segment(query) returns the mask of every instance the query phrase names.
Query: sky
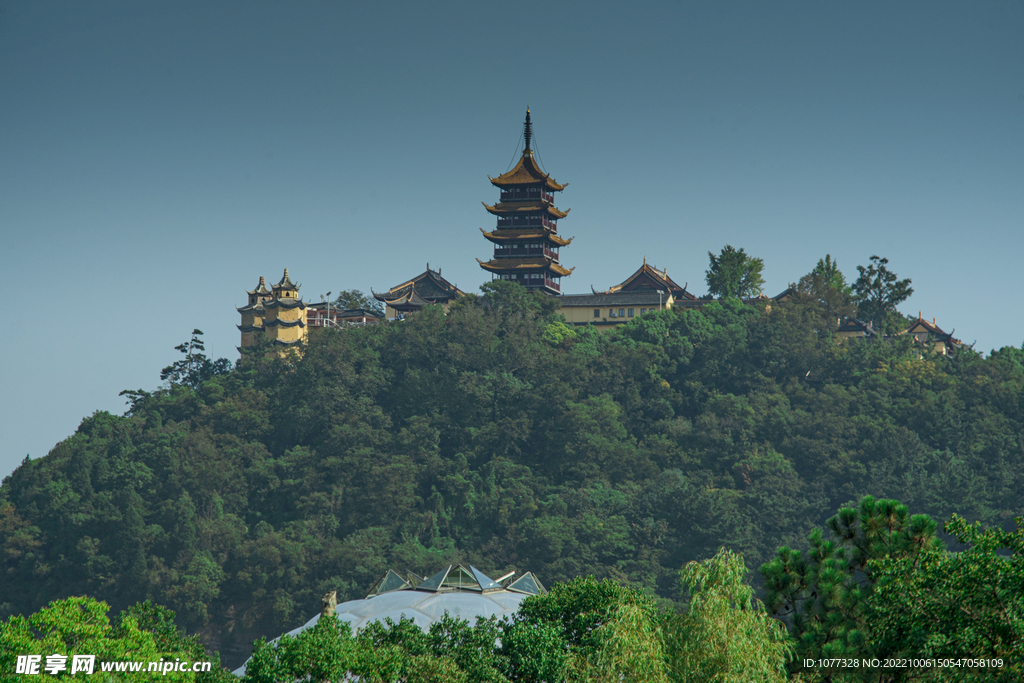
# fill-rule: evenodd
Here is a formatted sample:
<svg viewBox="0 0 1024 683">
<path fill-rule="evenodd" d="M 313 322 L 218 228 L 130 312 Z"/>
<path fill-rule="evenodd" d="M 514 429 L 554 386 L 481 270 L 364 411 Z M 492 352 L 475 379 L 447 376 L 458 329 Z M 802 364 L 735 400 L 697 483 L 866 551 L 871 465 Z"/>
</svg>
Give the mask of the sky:
<svg viewBox="0 0 1024 683">
<path fill-rule="evenodd" d="M 525 108 L 532 109 L 536 151 L 545 169 L 566 188 L 555 203 L 570 212 L 558 232 L 576 238 L 560 257 L 575 272 L 561 281 L 564 293 L 582 293 L 620 283 L 647 259 L 696 294 L 704 294 L 708 255 L 729 244 L 763 260 L 767 295 L 776 295 L 831 253 L 850 282 L 875 254 L 915 289 L 901 311 L 923 316 L 983 352 L 1024 343 L 1020 286 L 1024 225 L 1024 1 L 957 2 L 521 2 L 68 2 L 0 0 L 0 269 L 6 282 L 0 338 L 0 478 L 27 457 L 42 457 L 96 410 L 123 413 L 122 389 L 157 389 L 160 373 L 195 327 L 204 331 L 208 356 L 237 359 L 239 307 L 261 275 L 276 283 L 286 266 L 308 302 L 342 289 L 385 290 L 431 267 L 468 292 L 490 279 L 474 259 L 487 260 L 493 248 L 478 232 L 496 225 L 480 204 L 499 199 L 487 178 L 508 170 L 520 143 Z"/>
</svg>

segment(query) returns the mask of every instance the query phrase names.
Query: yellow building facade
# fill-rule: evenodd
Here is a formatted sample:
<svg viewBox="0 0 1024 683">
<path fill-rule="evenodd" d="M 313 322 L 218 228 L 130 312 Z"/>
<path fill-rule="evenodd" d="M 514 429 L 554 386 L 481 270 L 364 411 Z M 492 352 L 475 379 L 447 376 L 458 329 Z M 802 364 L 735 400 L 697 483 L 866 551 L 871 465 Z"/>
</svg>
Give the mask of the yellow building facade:
<svg viewBox="0 0 1024 683">
<path fill-rule="evenodd" d="M 266 288 L 265 279 L 261 275 L 258 287 L 254 290 L 247 290 L 249 301 L 247 305 L 237 309 L 241 316 L 241 324 L 237 326 L 241 333 L 241 349 L 256 345 L 263 334 L 275 347 L 294 347 L 304 343 L 308 334 L 306 315 L 306 304 L 299 296 L 300 285 L 293 283 L 286 267 L 282 279 L 270 289 Z"/>
</svg>

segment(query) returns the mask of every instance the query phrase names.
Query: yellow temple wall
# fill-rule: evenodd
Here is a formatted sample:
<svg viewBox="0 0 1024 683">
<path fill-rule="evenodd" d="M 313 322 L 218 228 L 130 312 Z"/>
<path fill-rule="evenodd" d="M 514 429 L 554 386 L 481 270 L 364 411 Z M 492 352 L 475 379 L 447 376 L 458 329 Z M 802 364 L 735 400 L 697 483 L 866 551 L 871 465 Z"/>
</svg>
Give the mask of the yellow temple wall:
<svg viewBox="0 0 1024 683">
<path fill-rule="evenodd" d="M 565 317 L 567 324 L 592 324 L 602 331 L 606 331 L 617 325 L 624 324 L 641 315 L 641 307 L 633 305 L 634 314 L 631 318 L 628 314 L 630 306 L 618 306 L 612 307 L 592 305 L 588 306 L 563 306 L 558 311 Z M 671 300 L 662 303 L 662 309 L 667 309 L 671 307 Z M 624 308 L 627 314 L 623 317 L 618 316 L 618 308 Z M 644 306 L 645 311 L 658 311 L 657 306 L 651 307 Z M 599 317 L 594 316 L 594 309 L 599 310 Z M 614 309 L 615 317 L 610 314 Z"/>
</svg>

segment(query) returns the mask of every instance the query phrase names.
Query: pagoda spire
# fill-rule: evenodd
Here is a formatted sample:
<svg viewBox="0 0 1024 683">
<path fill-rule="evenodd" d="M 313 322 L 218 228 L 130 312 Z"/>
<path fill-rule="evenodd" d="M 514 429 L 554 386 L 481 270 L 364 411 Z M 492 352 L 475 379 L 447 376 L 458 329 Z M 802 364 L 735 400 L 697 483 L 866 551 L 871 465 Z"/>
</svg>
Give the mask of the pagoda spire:
<svg viewBox="0 0 1024 683">
<path fill-rule="evenodd" d="M 524 154 L 531 153 L 532 126 L 529 106 L 528 106 L 525 119 L 524 130 L 525 143 Z"/>
</svg>

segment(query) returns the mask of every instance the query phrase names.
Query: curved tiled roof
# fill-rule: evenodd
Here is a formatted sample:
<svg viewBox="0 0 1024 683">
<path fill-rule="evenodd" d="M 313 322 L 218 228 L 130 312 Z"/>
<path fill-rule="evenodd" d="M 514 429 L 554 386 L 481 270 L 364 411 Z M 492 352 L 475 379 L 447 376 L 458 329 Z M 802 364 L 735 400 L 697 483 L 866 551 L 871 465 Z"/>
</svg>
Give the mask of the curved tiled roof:
<svg viewBox="0 0 1024 683">
<path fill-rule="evenodd" d="M 286 289 L 298 290 L 301 286 L 294 283 L 290 280 L 288 268 L 285 268 L 283 278 L 272 287 L 275 292 L 279 290 Z"/>
<path fill-rule="evenodd" d="M 264 302 L 262 301 L 257 301 L 256 303 L 252 304 L 242 307 L 236 307 L 236 309 L 239 313 L 256 312 L 261 312 L 265 311 Z"/>
<path fill-rule="evenodd" d="M 522 240 L 535 239 L 547 241 L 557 246 L 565 246 L 571 243 L 574 238 L 563 238 L 549 230 L 537 228 L 515 229 L 504 229 L 488 232 L 481 228 L 479 228 L 485 238 L 494 243 L 502 243 L 513 240 Z"/>
<path fill-rule="evenodd" d="M 264 327 L 279 327 L 277 326 L 288 328 L 297 326 L 304 327 L 307 325 L 306 321 L 300 318 L 291 321 L 278 318 L 273 320 L 264 320 Z"/>
<path fill-rule="evenodd" d="M 667 275 L 667 268 L 660 271 L 648 264 L 646 258 L 642 266 L 633 274 L 620 284 L 609 288 L 608 293 L 644 289 L 656 289 L 660 288 L 672 293 L 675 297 L 692 300 L 697 298 L 687 291 L 685 286 L 679 286 L 672 278 Z"/>
<path fill-rule="evenodd" d="M 574 269 L 566 269 L 549 258 L 542 258 L 520 259 L 514 258 L 512 259 L 493 259 L 487 262 L 476 259 L 482 268 L 490 272 L 523 271 L 550 270 L 560 276 L 568 276 Z"/>
<path fill-rule="evenodd" d="M 511 170 L 495 178 L 488 177 L 492 184 L 499 187 L 512 187 L 522 185 L 542 184 L 552 191 L 562 191 L 568 184 L 559 184 L 547 174 L 540 169 L 531 150 L 526 149 L 517 165 Z"/>
<path fill-rule="evenodd" d="M 431 270 L 428 262 L 426 271 L 415 277 L 391 288 L 384 293 L 371 292 L 376 300 L 387 302 L 397 300 L 408 295 L 410 291 L 415 290 L 420 297 L 428 303 L 435 303 L 439 301 L 446 301 L 463 295 L 464 293 L 441 276 L 440 272 Z"/>
<path fill-rule="evenodd" d="M 499 216 L 512 215 L 519 213 L 532 212 L 537 212 L 546 213 L 550 218 L 560 219 L 566 217 L 571 209 L 568 209 L 564 212 L 552 205 L 541 202 L 500 202 L 494 205 L 488 205 L 484 202 L 481 202 L 489 213 Z"/>
<path fill-rule="evenodd" d="M 248 295 L 268 295 L 272 294 L 272 291 L 266 287 L 265 280 L 264 276 L 260 276 L 258 285 L 256 289 L 252 290 L 246 290 Z"/>
<path fill-rule="evenodd" d="M 277 298 L 264 303 L 264 308 L 275 308 L 292 309 L 297 307 L 301 309 L 306 309 L 306 304 L 301 299 L 281 298 Z"/>
</svg>

